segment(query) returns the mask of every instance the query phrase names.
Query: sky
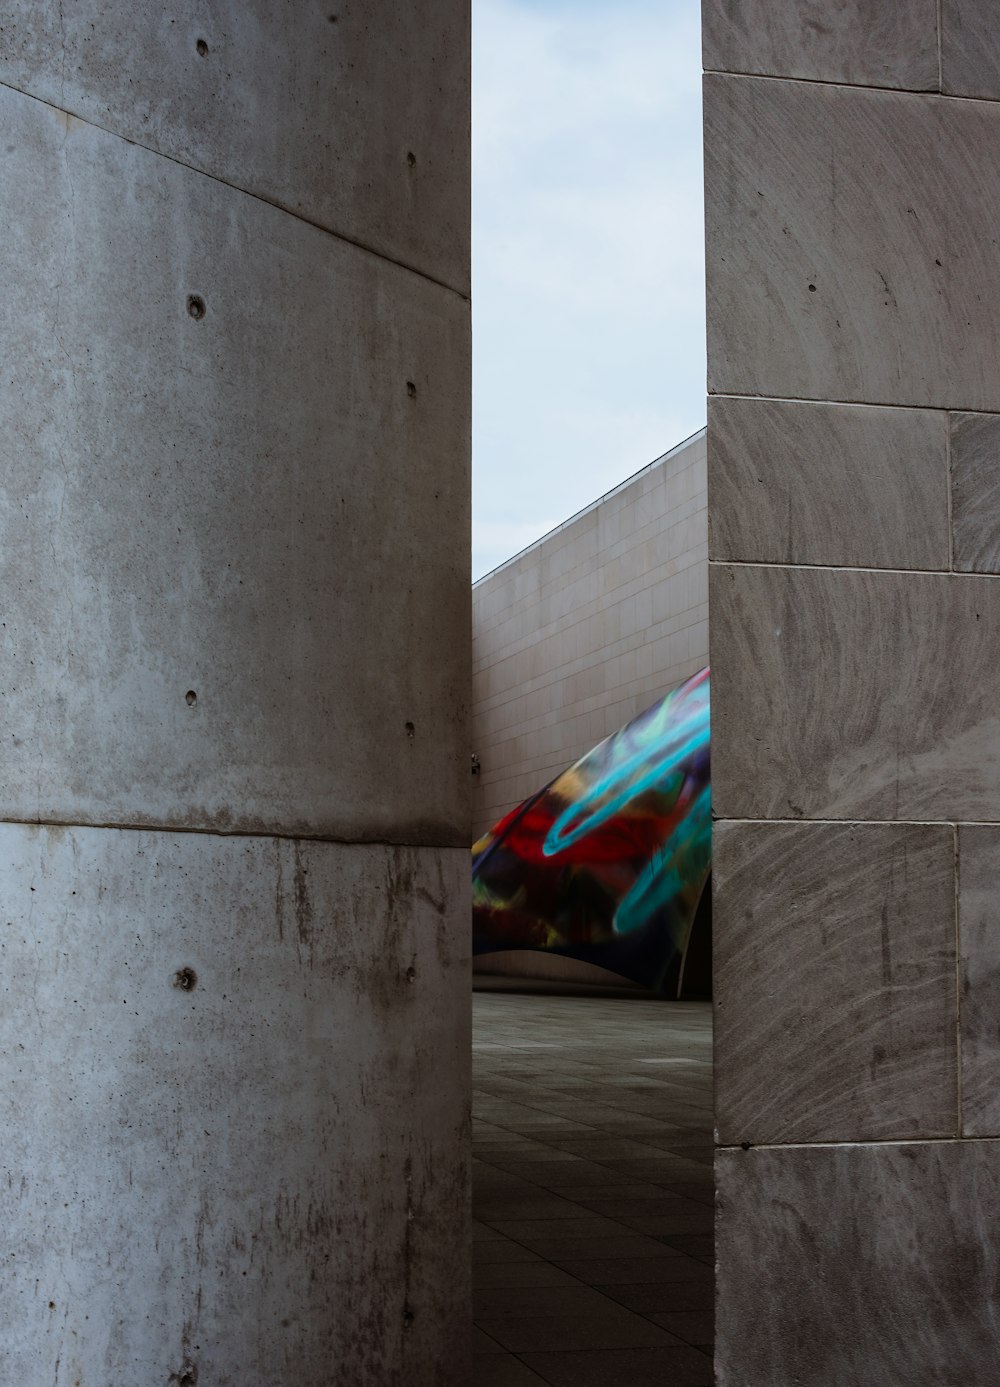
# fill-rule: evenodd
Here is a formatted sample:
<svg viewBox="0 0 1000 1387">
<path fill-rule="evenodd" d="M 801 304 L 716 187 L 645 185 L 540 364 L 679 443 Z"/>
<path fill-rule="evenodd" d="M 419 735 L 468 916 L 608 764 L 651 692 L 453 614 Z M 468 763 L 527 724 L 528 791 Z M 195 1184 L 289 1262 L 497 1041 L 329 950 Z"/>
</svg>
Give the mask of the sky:
<svg viewBox="0 0 1000 1387">
<path fill-rule="evenodd" d="M 704 425 L 705 364 L 699 0 L 473 0 L 473 578 L 480 577 Z"/>
</svg>

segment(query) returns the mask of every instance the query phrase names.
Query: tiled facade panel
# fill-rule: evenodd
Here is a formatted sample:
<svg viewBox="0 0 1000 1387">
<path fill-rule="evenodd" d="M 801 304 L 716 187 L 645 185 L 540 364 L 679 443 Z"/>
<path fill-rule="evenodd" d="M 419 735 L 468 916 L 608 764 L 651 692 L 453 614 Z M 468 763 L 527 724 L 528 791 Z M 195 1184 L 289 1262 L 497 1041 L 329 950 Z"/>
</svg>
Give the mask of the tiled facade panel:
<svg viewBox="0 0 1000 1387">
<path fill-rule="evenodd" d="M 1000 1215 L 1000 1163 L 995 1142 L 973 1141 L 797 1147 L 724 1151 L 716 1158 L 718 1294 L 723 1333 L 716 1338 L 717 1387 L 905 1387 L 982 1387 L 1000 1380 L 1000 1341 L 996 1329 L 997 1220 Z"/>
<path fill-rule="evenodd" d="M 713 693 L 713 803 L 720 817 L 906 820 L 1000 820 L 1000 593 L 992 577 L 715 564 L 711 574 Z"/>
<path fill-rule="evenodd" d="M 704 66 L 708 70 L 759 74 L 873 86 L 922 90 L 938 86 L 938 57 L 935 29 L 937 0 L 909 0 L 901 5 L 880 0 L 800 0 L 796 3 L 775 4 L 773 0 L 706 0 L 704 7 Z"/>
<path fill-rule="evenodd" d="M 1000 410 L 1000 318 L 994 310 L 1000 287 L 995 208 L 1000 197 L 1000 104 L 740 76 L 709 75 L 705 80 L 707 234 L 713 249 L 707 267 L 710 388 L 713 392 L 977 410 Z"/>
<path fill-rule="evenodd" d="M 875 567 L 948 569 L 949 562 L 948 503 L 948 430 L 945 412 L 713 396 L 708 409 L 711 432 L 710 557 L 778 564 L 846 564 Z"/>
<path fill-rule="evenodd" d="M 474 826 L 477 834 L 708 660 L 705 436 L 699 434 L 573 520 L 476 584 L 473 591 L 473 748 L 482 765 L 474 797 Z"/>
<path fill-rule="evenodd" d="M 941 0 L 941 66 L 942 88 L 945 93 L 995 100 L 1000 99 L 1000 33 L 995 6 L 986 0 Z"/>
<path fill-rule="evenodd" d="M 995 1313 L 1000 1191 L 1000 565 L 1000 232 L 1000 27 L 988 0 L 882 5 L 862 0 L 705 0 L 706 128 L 710 544 L 718 1217 L 717 1380 L 721 1387 L 894 1387 L 905 1382 L 957 1387 L 1000 1381 Z"/>
<path fill-rule="evenodd" d="M 719 1140 L 726 1145 L 957 1135 L 958 1105 L 955 1023 L 954 829 L 945 825 L 909 825 L 728 822 L 717 826 L 714 837 L 716 1116 Z"/>
<path fill-rule="evenodd" d="M 963 1132 L 969 1136 L 1000 1137 L 1000 825 L 964 825 L 959 831 L 959 916 L 962 1104 Z"/>
<path fill-rule="evenodd" d="M 961 571 L 1000 574 L 1000 416 L 989 414 L 954 414 L 949 417 L 955 568 Z"/>
</svg>

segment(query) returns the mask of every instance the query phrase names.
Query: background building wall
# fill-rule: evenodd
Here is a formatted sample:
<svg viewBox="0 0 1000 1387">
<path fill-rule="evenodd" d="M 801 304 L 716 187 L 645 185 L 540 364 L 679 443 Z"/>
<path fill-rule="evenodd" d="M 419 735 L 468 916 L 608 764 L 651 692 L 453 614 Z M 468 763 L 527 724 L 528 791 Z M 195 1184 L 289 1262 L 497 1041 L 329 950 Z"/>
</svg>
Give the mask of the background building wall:
<svg viewBox="0 0 1000 1387">
<path fill-rule="evenodd" d="M 0 1381 L 13 1382 L 466 1386 L 468 1374 L 468 764 L 469 592 L 468 15 L 465 3 L 299 7 L 293 24 L 280 0 L 194 5 L 10 3 L 0 23 L 0 116 L 3 120 L 0 503 L 0 786 L 2 1238 Z"/>
<path fill-rule="evenodd" d="M 1000 878 L 1000 603 L 1000 330 L 994 307 L 1000 285 L 994 208 L 1000 187 L 1000 49 L 992 6 L 973 0 L 901 5 L 705 2 L 713 800 L 718 1207 L 718 1379 L 721 1384 L 987 1382 L 1000 1372 L 992 1289 L 1000 1176 L 1000 1109 L 995 1100 L 998 1007 L 997 883 Z"/>
<path fill-rule="evenodd" d="M 707 662 L 707 521 L 705 441 L 703 432 L 686 441 L 473 586 L 473 746 L 482 767 L 474 791 L 474 829 L 477 837 L 508 811 Z"/>
</svg>

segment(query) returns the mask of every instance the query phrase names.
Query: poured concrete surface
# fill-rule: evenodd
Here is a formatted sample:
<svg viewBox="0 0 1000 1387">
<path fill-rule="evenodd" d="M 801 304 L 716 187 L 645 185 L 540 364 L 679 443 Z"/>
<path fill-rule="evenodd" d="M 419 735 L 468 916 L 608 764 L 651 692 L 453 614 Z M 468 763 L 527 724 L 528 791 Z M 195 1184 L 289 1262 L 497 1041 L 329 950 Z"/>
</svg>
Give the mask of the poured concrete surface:
<svg viewBox="0 0 1000 1387">
<path fill-rule="evenodd" d="M 191 827 L 452 846 L 468 844 L 468 305 L 463 299 L 251 197 L 0 86 L 0 114 L 8 139 L 0 214 L 17 231 L 0 238 L 1 330 L 9 368 L 0 380 L 0 408 L 7 423 L 0 445 L 0 577 L 5 597 L 0 649 L 4 744 L 0 796 L 4 817 L 26 820 Z"/>
<path fill-rule="evenodd" d="M 712 1043 L 710 1004 L 490 993 L 474 998 L 474 1387 L 646 1387 L 711 1387 L 713 1294 Z"/>
<path fill-rule="evenodd" d="M 170 0 L 170 4 L 135 4 L 130 0 L 76 0 L 73 5 L 38 4 L 36 0 L 5 0 L 0 28 L 0 82 L 227 183 L 466 293 L 469 285 L 469 8 L 464 0 L 439 0 L 427 5 L 401 5 L 392 0 L 365 0 L 365 5 L 308 2 L 291 8 L 282 0 Z"/>
<path fill-rule="evenodd" d="M 469 595 L 468 4 L 281 5 L 278 0 L 50 5 L 9 0 L 0 23 L 0 279 L 0 416 L 0 902 L 0 1383 L 29 1387 L 118 1387 L 469 1387 Z"/>
<path fill-rule="evenodd" d="M 0 1053 L 8 1057 L 1 1099 L 0 1214 L 5 1272 L 0 1283 L 0 1383 L 178 1383 L 290 1387 L 466 1387 L 462 1356 L 469 1323 L 466 1289 L 456 1271 L 467 1255 L 468 950 L 465 934 L 450 927 L 468 888 L 466 851 L 307 842 L 280 839 L 0 824 Z"/>
</svg>

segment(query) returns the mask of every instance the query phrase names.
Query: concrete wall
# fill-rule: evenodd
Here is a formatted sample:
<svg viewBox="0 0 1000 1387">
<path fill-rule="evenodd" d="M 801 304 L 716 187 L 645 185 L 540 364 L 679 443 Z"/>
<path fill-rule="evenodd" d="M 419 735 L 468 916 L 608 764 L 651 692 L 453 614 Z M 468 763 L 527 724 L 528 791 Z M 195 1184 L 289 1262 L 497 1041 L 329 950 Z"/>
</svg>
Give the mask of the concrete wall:
<svg viewBox="0 0 1000 1387">
<path fill-rule="evenodd" d="M 7 0 L 0 25 L 0 119 L 3 123 L 0 498 L 0 872 L 2 988 L 0 1381 L 25 1384 L 152 1383 L 337 1387 L 467 1383 L 468 865 L 468 283 L 468 17 L 464 3 L 300 7 L 293 25 L 281 2 L 50 5 Z"/>
<path fill-rule="evenodd" d="M 711 582 L 718 1176 L 718 1380 L 722 1385 L 984 1383 L 1000 1377 L 994 1289 L 1000 1198 L 1000 1106 L 996 1099 L 1000 978 L 996 906 L 1000 867 L 1000 588 L 1000 335 L 996 208 L 1000 184 L 1000 32 L 986 0 L 927 0 L 906 6 L 705 0 Z"/>
<path fill-rule="evenodd" d="M 473 746 L 482 766 L 474 794 L 474 822 L 477 835 L 487 830 L 498 818 L 648 706 L 672 686 L 707 663 L 707 535 L 705 438 L 700 432 L 477 583 L 473 589 Z"/>
</svg>

